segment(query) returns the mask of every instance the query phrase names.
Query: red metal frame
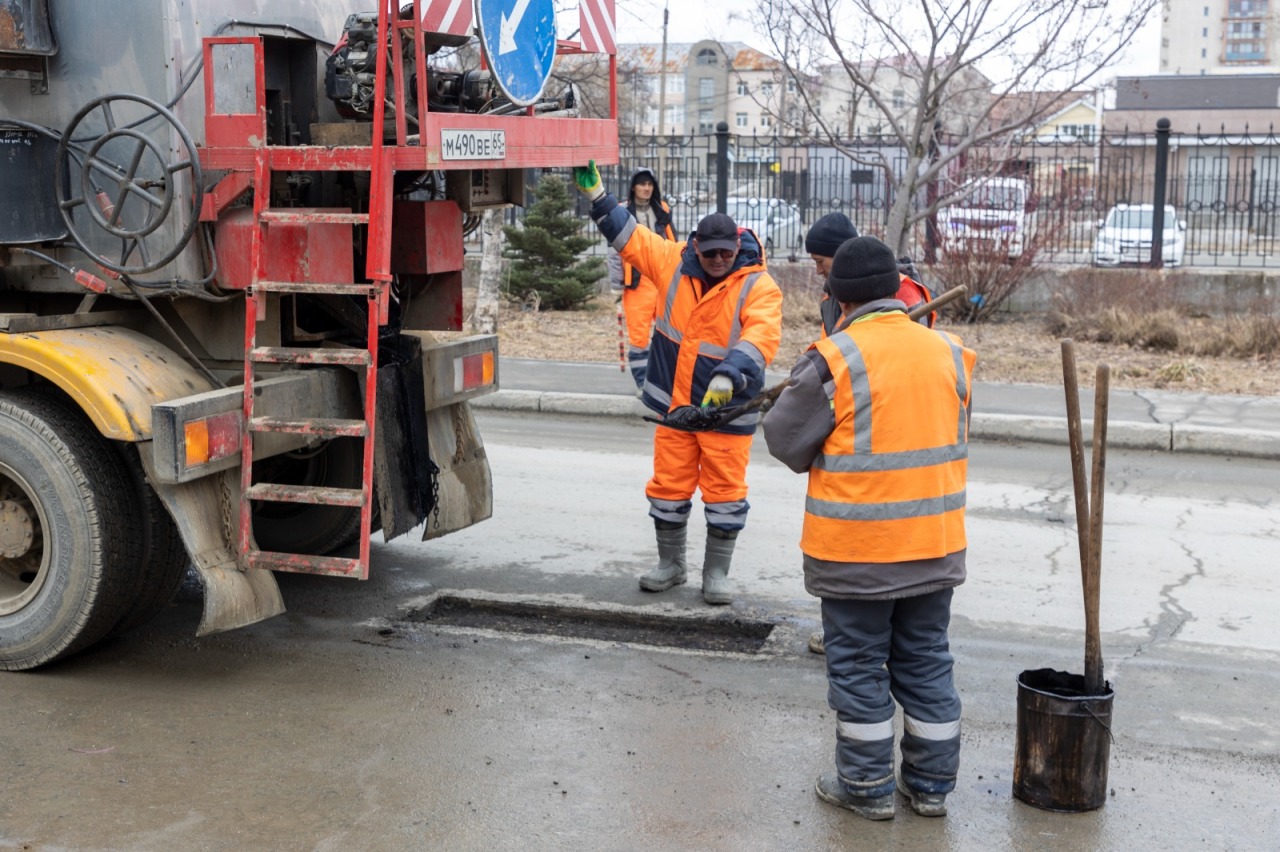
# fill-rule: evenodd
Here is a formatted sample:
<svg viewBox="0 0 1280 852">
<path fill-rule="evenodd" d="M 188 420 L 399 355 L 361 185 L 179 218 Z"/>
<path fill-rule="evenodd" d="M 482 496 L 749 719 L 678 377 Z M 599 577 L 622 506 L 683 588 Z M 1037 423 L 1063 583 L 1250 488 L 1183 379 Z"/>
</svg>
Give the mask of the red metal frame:
<svg viewBox="0 0 1280 852">
<path fill-rule="evenodd" d="M 411 20 L 399 18 L 399 0 L 378 0 L 378 44 L 387 46 L 389 33 L 395 36 L 393 47 L 378 50 L 371 141 L 368 146 L 272 146 L 267 144 L 263 41 L 257 37 L 209 37 L 203 41 L 206 147 L 199 152 L 205 169 L 230 171 L 206 201 L 200 218 L 214 222 L 236 198 L 252 186 L 255 227 L 250 242 L 251 281 L 245 291 L 244 355 L 241 438 L 241 490 L 239 548 L 243 566 L 367 578 L 369 569 L 379 327 L 388 321 L 392 274 L 393 192 L 395 171 L 553 167 L 618 162 L 616 56 L 610 55 L 609 119 L 537 118 L 530 109 L 523 114 L 498 116 L 427 111 L 427 68 L 421 0 L 413 0 Z M 326 364 L 364 367 L 364 421 L 317 418 L 301 421 L 254 416 L 255 387 L 258 363 Z M 266 318 L 267 296 L 273 292 L 284 295 L 297 293 L 367 295 L 366 349 L 312 349 L 257 346 L 257 325 Z M 253 435 L 261 431 L 362 438 L 362 485 L 359 490 L 253 483 Z M 272 281 L 267 279 L 266 233 L 273 222 L 289 222 L 293 227 L 367 223 L 366 284 L 337 281 Z M 252 534 L 252 501 L 260 499 L 361 507 L 359 557 L 352 559 L 257 551 Z M 277 171 L 369 171 L 370 189 L 367 213 L 270 209 L 271 174 Z M 219 45 L 253 45 L 254 113 L 215 113 L 215 50 Z M 443 129 L 505 131 L 507 142 L 505 160 L 443 160 L 441 141 Z M 397 67 L 393 83 L 395 143 L 384 140 L 389 54 L 399 59 L 403 36 L 411 38 L 417 84 L 416 134 L 410 131 L 403 72 Z M 559 41 L 557 54 L 584 53 L 579 44 Z"/>
</svg>

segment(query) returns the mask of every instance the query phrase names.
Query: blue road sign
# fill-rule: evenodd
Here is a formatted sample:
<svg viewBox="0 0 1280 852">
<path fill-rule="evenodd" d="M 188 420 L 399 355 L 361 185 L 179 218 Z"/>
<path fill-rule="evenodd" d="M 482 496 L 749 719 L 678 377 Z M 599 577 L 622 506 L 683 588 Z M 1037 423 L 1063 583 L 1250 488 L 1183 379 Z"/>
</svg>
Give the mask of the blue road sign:
<svg viewBox="0 0 1280 852">
<path fill-rule="evenodd" d="M 476 0 L 476 13 L 481 41 L 491 70 L 500 89 L 515 105 L 528 106 L 537 101 L 550 74 L 554 60 L 556 43 L 555 11 L 553 0 Z"/>
</svg>

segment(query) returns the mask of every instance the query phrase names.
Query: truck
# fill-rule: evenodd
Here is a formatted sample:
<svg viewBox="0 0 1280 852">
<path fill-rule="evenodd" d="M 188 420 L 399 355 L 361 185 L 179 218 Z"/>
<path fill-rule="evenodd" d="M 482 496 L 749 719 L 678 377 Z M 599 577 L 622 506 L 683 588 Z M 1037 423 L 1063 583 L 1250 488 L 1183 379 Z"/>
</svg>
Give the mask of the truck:
<svg viewBox="0 0 1280 852">
<path fill-rule="evenodd" d="M 1025 179 L 1012 177 L 987 177 L 971 181 L 960 188 L 958 200 L 939 210 L 938 227 L 944 254 L 960 255 L 967 253 L 1000 253 L 1012 261 L 1022 257 L 1035 235 L 1036 221 L 1030 198 L 1028 183 Z"/>
<path fill-rule="evenodd" d="M 367 579 L 373 533 L 389 540 L 422 526 L 424 541 L 467 527 L 492 515 L 492 477 L 469 401 L 498 387 L 497 337 L 463 331 L 464 238 L 487 211 L 521 204 L 529 170 L 617 161 L 616 58 L 611 21 L 592 20 L 580 43 L 557 39 L 551 0 L 502 5 L 498 0 L 382 0 L 373 3 L 149 0 L 91 4 L 66 0 L 0 0 L 0 669 L 19 670 L 42 666 L 144 623 L 167 605 L 190 570 L 204 587 L 199 636 L 249 625 L 285 610 L 274 571 Z M 547 86 L 557 56 L 588 53 L 608 64 L 609 116 L 584 117 L 576 86 Z"/>
</svg>

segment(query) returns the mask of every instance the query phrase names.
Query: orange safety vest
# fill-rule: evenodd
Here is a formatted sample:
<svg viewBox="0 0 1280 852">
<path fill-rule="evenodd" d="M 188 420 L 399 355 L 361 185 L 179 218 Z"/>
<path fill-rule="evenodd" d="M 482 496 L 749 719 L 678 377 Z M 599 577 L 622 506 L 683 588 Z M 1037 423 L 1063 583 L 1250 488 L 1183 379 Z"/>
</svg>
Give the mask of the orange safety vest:
<svg viewBox="0 0 1280 852">
<path fill-rule="evenodd" d="M 975 354 L 949 333 L 930 330 L 895 311 L 861 318 L 834 335 L 812 344 L 826 361 L 832 375 L 834 427 L 810 469 L 801 550 L 816 559 L 840 562 L 890 563 L 941 557 L 967 547 L 964 522 L 967 467 L 968 410 Z"/>
</svg>

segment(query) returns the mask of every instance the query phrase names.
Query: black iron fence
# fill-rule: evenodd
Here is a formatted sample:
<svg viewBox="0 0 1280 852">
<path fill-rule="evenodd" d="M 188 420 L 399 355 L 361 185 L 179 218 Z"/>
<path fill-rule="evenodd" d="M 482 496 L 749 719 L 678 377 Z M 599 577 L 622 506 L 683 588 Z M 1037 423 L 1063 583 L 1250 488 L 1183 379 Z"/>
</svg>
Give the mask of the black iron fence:
<svg viewBox="0 0 1280 852">
<path fill-rule="evenodd" d="M 827 212 L 844 211 L 864 233 L 883 234 L 897 183 L 883 169 L 867 164 L 874 159 L 889 163 L 895 177 L 901 174 L 907 159 L 895 140 L 874 137 L 845 140 L 838 146 L 814 139 L 733 135 L 724 132 L 680 137 L 623 136 L 620 146 L 620 164 L 601 169 L 607 188 L 625 198 L 630 175 L 642 165 L 658 173 L 664 198 L 671 204 L 677 231 L 687 235 L 701 216 L 719 208 L 770 232 L 771 256 L 803 256 L 803 234 L 811 223 Z M 966 175 L 987 174 L 1019 179 L 1026 188 L 1022 214 L 1034 237 L 1037 263 L 1079 264 L 1150 261 L 1152 208 L 1156 193 L 1157 133 L 1154 129 L 1108 133 L 1097 137 L 1036 139 L 1011 148 L 970 149 L 932 190 L 943 194 L 961 183 Z M 1275 134 L 1178 132 L 1168 134 L 1164 196 L 1172 215 L 1160 232 L 1165 266 L 1280 267 L 1280 140 Z M 914 256 L 926 259 L 946 239 L 946 216 L 940 232 L 918 222 L 909 236 Z M 922 209 L 928 191 L 922 191 L 912 207 Z M 1145 235 L 1123 226 L 1136 223 Z M 941 151 L 954 143 L 940 138 Z"/>
</svg>

